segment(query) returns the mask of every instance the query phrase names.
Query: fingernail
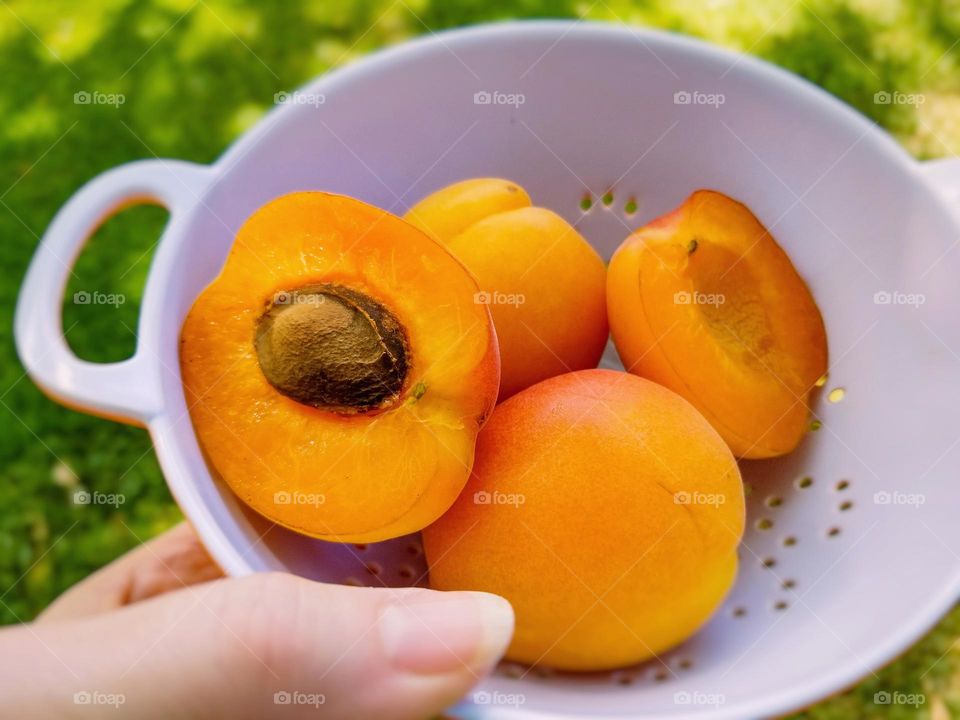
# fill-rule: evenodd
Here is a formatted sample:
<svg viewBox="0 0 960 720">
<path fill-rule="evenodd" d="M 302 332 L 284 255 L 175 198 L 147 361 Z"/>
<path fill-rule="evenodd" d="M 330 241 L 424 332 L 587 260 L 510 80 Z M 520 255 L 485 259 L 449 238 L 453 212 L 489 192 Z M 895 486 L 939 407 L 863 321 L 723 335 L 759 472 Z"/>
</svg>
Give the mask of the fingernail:
<svg viewBox="0 0 960 720">
<path fill-rule="evenodd" d="M 514 616 L 512 608 L 506 600 L 496 595 L 480 592 L 448 592 L 424 591 L 398 597 L 381 611 L 379 626 L 385 652 L 396 668 L 409 672 L 427 674 L 466 670 L 484 672 L 498 660 L 506 650 L 513 632 Z"/>
</svg>

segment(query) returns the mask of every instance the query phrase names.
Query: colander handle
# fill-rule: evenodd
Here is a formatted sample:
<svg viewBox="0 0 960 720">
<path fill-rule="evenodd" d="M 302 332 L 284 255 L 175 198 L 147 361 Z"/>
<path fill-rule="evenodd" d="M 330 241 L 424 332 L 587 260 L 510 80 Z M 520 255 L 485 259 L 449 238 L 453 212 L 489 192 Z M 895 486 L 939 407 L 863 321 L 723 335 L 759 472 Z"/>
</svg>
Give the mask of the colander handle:
<svg viewBox="0 0 960 720">
<path fill-rule="evenodd" d="M 921 163 L 921 170 L 926 179 L 949 201 L 960 205 L 960 157 L 949 157 Z"/>
<path fill-rule="evenodd" d="M 90 413 L 142 425 L 162 410 L 160 359 L 138 339 L 135 354 L 127 360 L 110 363 L 96 363 L 80 360 L 70 349 L 63 334 L 62 311 L 63 296 L 75 262 L 90 236 L 108 219 L 123 209 L 138 204 L 156 204 L 169 209 L 172 223 L 195 204 L 211 181 L 214 172 L 207 167 L 185 162 L 155 159 L 133 162 L 108 171 L 91 180 L 75 193 L 56 215 L 44 235 L 32 260 L 19 295 L 15 318 L 15 334 L 18 353 L 29 375 L 43 391 L 59 402 Z"/>
</svg>

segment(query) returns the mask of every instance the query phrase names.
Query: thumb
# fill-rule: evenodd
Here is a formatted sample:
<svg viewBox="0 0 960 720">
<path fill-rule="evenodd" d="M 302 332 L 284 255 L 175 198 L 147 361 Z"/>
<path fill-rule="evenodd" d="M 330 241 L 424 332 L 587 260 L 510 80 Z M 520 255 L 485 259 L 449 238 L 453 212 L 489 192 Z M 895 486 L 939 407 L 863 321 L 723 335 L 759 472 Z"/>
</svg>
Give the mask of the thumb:
<svg viewBox="0 0 960 720">
<path fill-rule="evenodd" d="M 258 601 L 254 592 L 244 592 L 245 602 L 272 608 L 258 617 L 264 624 L 254 635 L 268 634 L 252 644 L 264 651 L 262 657 L 277 675 L 268 675 L 268 709 L 275 712 L 274 703 L 291 702 L 323 694 L 322 718 L 391 718 L 420 720 L 434 715 L 462 697 L 501 658 L 511 638 L 514 621 L 511 605 L 499 596 L 476 592 L 443 592 L 414 588 L 361 588 L 319 584 L 286 575 L 267 577 Z M 268 711 L 255 717 L 273 716 Z"/>
<path fill-rule="evenodd" d="M 508 645 L 513 629 L 513 610 L 503 598 L 485 593 L 333 586 L 282 574 L 265 574 L 216 581 L 142 601 L 114 612 L 67 622 L 53 621 L 0 633 L 0 655 L 19 657 L 18 664 L 0 679 L 0 695 L 13 698 L 20 717 L 101 717 L 96 698 L 114 698 L 118 718 L 293 718 L 422 720 L 456 701 L 495 664 Z"/>
</svg>

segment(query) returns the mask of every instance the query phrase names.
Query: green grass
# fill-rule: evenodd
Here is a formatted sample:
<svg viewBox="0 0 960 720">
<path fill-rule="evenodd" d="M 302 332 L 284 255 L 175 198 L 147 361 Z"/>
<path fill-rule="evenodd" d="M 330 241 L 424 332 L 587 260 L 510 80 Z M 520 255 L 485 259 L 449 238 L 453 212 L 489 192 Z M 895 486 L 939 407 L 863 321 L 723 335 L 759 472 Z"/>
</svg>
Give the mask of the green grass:
<svg viewBox="0 0 960 720">
<path fill-rule="evenodd" d="M 94 3 L 4 1 L 0 12 L 0 286 L 0 622 L 30 620 L 62 590 L 131 547 L 176 522 L 180 514 L 170 499 L 145 432 L 72 412 L 43 397 L 23 374 L 12 344 L 12 315 L 19 284 L 38 239 L 56 211 L 85 180 L 120 163 L 156 155 L 209 163 L 272 104 L 274 94 L 365 53 L 421 33 L 476 22 L 516 17 L 590 17 L 652 25 L 696 35 L 768 58 L 820 84 L 889 129 L 920 158 L 960 151 L 960 76 L 954 44 L 960 32 L 960 5 L 932 0 L 784 3 L 771 1 L 708 3 L 628 0 L 591 3 L 566 0 L 418 0 L 407 4 L 376 0 L 266 2 L 209 0 L 100 0 Z M 129 356 L 134 348 L 138 302 L 153 246 L 163 230 L 166 213 L 156 208 L 135 208 L 104 225 L 80 260 L 66 296 L 64 320 L 70 345 L 82 358 L 108 362 Z M 960 632 L 960 612 L 955 612 L 909 654 L 851 692 L 813 708 L 805 715 L 813 718 L 928 717 L 935 702 L 960 713 L 955 642 Z M 72 505 L 71 496 L 77 487 L 126 496 L 119 508 Z M 873 694 L 880 690 L 925 693 L 928 702 L 920 708 L 874 705 Z M 876 91 L 924 93 L 920 108 L 873 103 Z M 117 307 L 73 304 L 74 292 L 122 293 L 126 301 Z M 123 93 L 126 101 L 118 107 L 74 104 L 75 92 Z"/>
</svg>

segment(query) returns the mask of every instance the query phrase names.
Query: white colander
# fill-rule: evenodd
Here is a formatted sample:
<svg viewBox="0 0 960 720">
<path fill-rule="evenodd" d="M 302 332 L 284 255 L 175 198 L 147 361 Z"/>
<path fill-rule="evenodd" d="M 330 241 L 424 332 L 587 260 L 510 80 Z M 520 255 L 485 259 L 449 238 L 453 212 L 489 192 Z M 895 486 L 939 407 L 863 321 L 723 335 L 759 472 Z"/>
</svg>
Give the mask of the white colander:
<svg viewBox="0 0 960 720">
<path fill-rule="evenodd" d="M 960 196 L 960 160 L 920 165 L 869 121 L 808 83 L 758 61 L 675 36 L 598 23 L 536 22 L 497 25 L 441 34 L 372 56 L 278 99 L 282 104 L 210 167 L 154 159 L 126 165 L 96 178 L 67 202 L 45 235 L 26 279 L 15 319 L 22 362 L 39 385 L 69 405 L 147 425 L 172 492 L 218 561 L 232 574 L 279 568 L 326 581 L 378 585 L 424 583 L 425 566 L 417 536 L 366 547 L 324 544 L 272 526 L 249 512 L 207 470 L 188 417 L 178 367 L 178 330 L 193 300 L 219 271 L 239 225 L 262 203 L 291 190 L 320 189 L 349 194 L 397 212 L 438 187 L 470 176 L 504 176 L 524 185 L 535 200 L 570 219 L 606 258 L 632 229 L 675 207 L 695 188 L 715 188 L 748 204 L 787 250 L 820 304 L 828 331 L 832 367 L 815 407 L 819 426 L 795 453 L 780 460 L 744 463 L 749 519 L 737 585 L 709 625 L 686 644 L 644 665 L 609 674 L 571 675 L 504 665 L 451 714 L 479 718 L 750 718 L 785 713 L 853 684 L 916 641 L 960 597 L 960 317 L 960 225 L 947 200 Z M 59 305 L 69 268 L 102 219 L 131 202 L 151 200 L 167 205 L 172 217 L 157 250 L 144 294 L 136 355 L 125 362 L 97 366 L 74 358 L 63 339 Z M 612 350 L 603 363 L 619 367 Z"/>
</svg>

